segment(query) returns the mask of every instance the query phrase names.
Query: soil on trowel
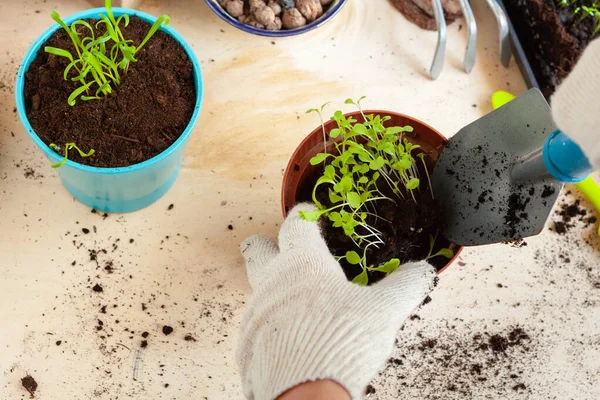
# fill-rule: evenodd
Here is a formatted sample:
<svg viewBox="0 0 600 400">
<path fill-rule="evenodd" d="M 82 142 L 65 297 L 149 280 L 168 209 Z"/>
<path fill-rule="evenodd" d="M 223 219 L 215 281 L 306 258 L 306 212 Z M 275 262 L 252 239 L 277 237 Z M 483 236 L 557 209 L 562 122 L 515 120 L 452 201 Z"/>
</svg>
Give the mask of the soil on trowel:
<svg viewBox="0 0 600 400">
<path fill-rule="evenodd" d="M 591 5 L 594 0 L 579 0 L 567 7 L 557 6 L 555 0 L 504 0 L 506 9 L 544 95 L 548 99 L 564 79 L 572 70 L 588 43 L 599 35 L 599 31 L 595 33 L 596 23 L 593 17 L 581 18 L 582 12 L 574 13 L 578 7 Z"/>
<path fill-rule="evenodd" d="M 50 55 L 43 50 L 45 46 L 61 48 L 76 54 L 74 47 L 67 33 L 61 28 L 42 46 L 26 74 L 24 95 L 27 115 L 34 130 L 47 145 L 53 143 L 60 146 L 62 156 L 66 143 L 75 143 L 84 153 L 94 148 L 95 152 L 91 157 L 81 157 L 75 149 L 68 153 L 69 159 L 84 164 L 99 167 L 120 167 L 132 165 L 149 159 L 164 151 L 179 138 L 188 125 L 194 111 L 196 94 L 195 88 L 193 66 L 183 48 L 169 35 L 161 31 L 157 32 L 136 55 L 138 61 L 130 64 L 128 72 L 122 75 L 121 86 L 104 99 L 84 101 L 79 98 L 74 106 L 68 106 L 67 98 L 80 85 L 70 80 L 77 75 L 73 67 L 67 80 L 63 80 L 63 72 L 69 62 L 67 58 Z M 121 27 L 125 38 L 130 39 L 138 46 L 150 29 L 150 24 L 134 16 L 127 27 Z M 104 25 L 100 25 L 96 36 L 103 33 Z"/>
<path fill-rule="evenodd" d="M 378 186 L 384 195 L 396 201 L 377 201 L 377 214 L 381 217 L 367 216 L 368 224 L 382 232 L 382 240 L 386 243 L 378 248 L 370 247 L 367 251 L 367 259 L 370 265 L 377 266 L 383 264 L 393 258 L 399 258 L 402 264 L 411 261 L 423 260 L 427 257 L 430 249 L 430 238 L 438 236 L 433 254 L 444 247 L 448 247 L 450 243 L 439 234 L 443 226 L 443 221 L 441 209 L 438 204 L 432 197 L 426 182 L 422 181 L 420 190 L 414 190 L 415 200 L 408 196 L 403 199 L 393 193 L 387 184 L 381 177 Z M 362 255 L 362 250 L 347 236 L 341 228 L 333 227 L 333 223 L 328 218 L 321 218 L 322 225 L 328 246 L 334 256 L 343 256 L 348 251 L 355 251 Z M 348 279 L 352 279 L 362 272 L 362 268 L 358 265 L 351 265 L 343 258 L 340 263 Z M 330 188 L 326 185 L 320 185 L 317 191 L 317 199 L 324 205 L 328 207 L 332 205 L 329 199 L 328 192 Z M 441 256 L 427 260 L 439 270 L 445 266 L 449 260 Z M 368 271 L 370 285 L 384 278 L 387 274 L 380 272 Z"/>
</svg>

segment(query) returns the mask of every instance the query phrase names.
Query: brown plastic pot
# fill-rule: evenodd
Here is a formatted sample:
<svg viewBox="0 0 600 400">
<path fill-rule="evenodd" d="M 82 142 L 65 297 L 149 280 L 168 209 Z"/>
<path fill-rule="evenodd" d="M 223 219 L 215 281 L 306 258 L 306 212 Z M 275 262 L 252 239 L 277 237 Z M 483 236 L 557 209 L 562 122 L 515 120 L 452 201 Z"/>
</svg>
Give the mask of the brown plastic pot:
<svg viewBox="0 0 600 400">
<path fill-rule="evenodd" d="M 285 171 L 282 188 L 282 210 L 284 217 L 295 204 L 306 201 L 311 201 L 312 189 L 322 169 L 321 165 L 311 166 L 310 159 L 323 150 L 323 134 L 322 129 L 320 125 L 306 137 L 295 150 L 289 162 Z M 404 137 L 413 143 L 421 146 L 421 150 L 427 154 L 426 160 L 429 172 L 431 172 L 447 142 L 446 138 L 438 131 L 421 121 L 405 115 L 389 111 L 375 110 L 367 110 L 363 113 L 392 117 L 385 125 L 390 126 L 402 126 L 411 125 L 415 130 L 411 133 L 405 133 Z M 458 257 L 463 247 L 447 241 L 444 246 L 453 250 L 455 255 L 444 267 L 439 270 L 438 274 L 442 272 L 452 264 Z M 329 138 L 329 131 L 337 126 L 335 121 L 330 120 L 325 123 L 325 130 L 329 139 L 327 143 L 328 152 L 332 150 L 335 142 L 341 140 L 341 136 L 334 140 Z M 354 118 L 359 122 L 364 122 L 360 112 L 345 114 Z"/>
</svg>

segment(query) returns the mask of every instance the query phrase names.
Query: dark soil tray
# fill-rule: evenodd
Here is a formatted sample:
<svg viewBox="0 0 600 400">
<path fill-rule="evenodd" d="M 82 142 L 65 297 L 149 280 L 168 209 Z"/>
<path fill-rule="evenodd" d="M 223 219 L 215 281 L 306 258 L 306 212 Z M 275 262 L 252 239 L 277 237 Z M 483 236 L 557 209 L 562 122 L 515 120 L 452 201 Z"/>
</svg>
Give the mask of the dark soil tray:
<svg viewBox="0 0 600 400">
<path fill-rule="evenodd" d="M 69 152 L 69 159 L 79 163 L 99 167 L 121 167 L 140 163 L 161 153 L 177 140 L 186 128 L 193 114 L 196 97 L 193 66 L 184 50 L 174 38 L 159 30 L 136 56 L 138 62 L 130 65 L 127 74 L 123 75 L 120 87 L 106 98 L 99 100 L 83 101 L 79 99 L 73 107 L 67 105 L 67 99 L 78 83 L 63 79 L 63 71 L 69 62 L 66 58 L 50 55 L 41 48 L 25 76 L 25 105 L 28 118 L 35 132 L 47 145 L 54 143 L 63 148 L 66 143 L 73 142 L 85 152 L 94 148 L 95 155 L 83 159 L 76 151 Z M 150 28 L 150 24 L 133 16 L 128 27 L 120 26 L 125 37 L 132 40 L 136 46 L 143 40 Z M 44 45 L 66 49 L 75 55 L 75 49 L 69 37 L 63 29 L 59 29 Z M 104 25 L 100 25 L 97 35 L 103 33 Z M 76 76 L 73 68 L 70 77 Z"/>
<path fill-rule="evenodd" d="M 573 16 L 575 9 L 580 6 L 588 6 L 592 4 L 592 0 L 580 0 L 568 7 L 557 7 L 554 0 L 501 0 L 511 23 L 511 32 L 514 53 L 529 87 L 538 87 L 548 100 L 558 86 L 572 70 L 588 43 L 600 35 L 594 32 L 596 26 L 593 18 L 589 17 L 581 19 L 579 15 Z"/>
</svg>

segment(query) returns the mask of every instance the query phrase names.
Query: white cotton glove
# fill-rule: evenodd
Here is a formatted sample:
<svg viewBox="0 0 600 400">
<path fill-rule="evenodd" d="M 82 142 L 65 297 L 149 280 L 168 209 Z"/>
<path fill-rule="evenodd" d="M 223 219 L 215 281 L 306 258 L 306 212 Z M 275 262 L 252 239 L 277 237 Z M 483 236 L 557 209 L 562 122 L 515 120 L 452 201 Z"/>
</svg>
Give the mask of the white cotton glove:
<svg viewBox="0 0 600 400">
<path fill-rule="evenodd" d="M 279 246 L 266 236 L 252 236 L 240 246 L 246 261 L 249 281 L 253 292 L 244 317 L 237 356 L 245 396 L 249 399 L 273 400 L 289 389 L 308 381 L 330 379 L 345 387 L 353 399 L 359 399 L 364 389 L 387 360 L 393 349 L 396 333 L 403 323 L 420 305 L 433 286 L 435 275 L 433 268 L 425 262 L 406 264 L 380 282 L 370 287 L 359 286 L 348 282 L 339 264 L 329 251 L 317 223 L 301 220 L 298 210 L 311 211 L 317 210 L 310 204 L 303 204 L 292 209 L 279 234 Z"/>
<path fill-rule="evenodd" d="M 599 126 L 600 110 L 600 39 L 596 39 L 589 44 L 574 69 L 562 84 L 552 98 L 552 112 L 553 118 L 559 129 L 569 136 L 574 141 L 578 143 L 589 159 L 595 166 L 600 168 L 600 130 Z"/>
</svg>

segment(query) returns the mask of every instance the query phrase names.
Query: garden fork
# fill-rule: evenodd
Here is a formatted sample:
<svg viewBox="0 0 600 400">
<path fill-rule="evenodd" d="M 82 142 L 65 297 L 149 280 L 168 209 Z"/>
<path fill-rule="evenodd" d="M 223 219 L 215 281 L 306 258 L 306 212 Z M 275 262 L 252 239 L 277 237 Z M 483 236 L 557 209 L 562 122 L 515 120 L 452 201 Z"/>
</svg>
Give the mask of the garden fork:
<svg viewBox="0 0 600 400">
<path fill-rule="evenodd" d="M 438 39 L 433 62 L 431 66 L 430 73 L 432 79 L 437 79 L 443 70 L 447 37 L 447 29 L 441 0 L 433 0 L 433 7 L 438 33 Z M 466 73 L 470 73 L 474 66 L 476 61 L 477 26 L 474 15 L 468 0 L 459 0 L 460 5 L 466 22 L 468 33 L 468 40 L 463 64 Z M 508 21 L 505 13 L 495 0 L 485 0 L 492 10 L 498 23 L 500 40 L 500 54 L 501 60 L 504 66 L 508 66 L 511 56 Z"/>
</svg>

